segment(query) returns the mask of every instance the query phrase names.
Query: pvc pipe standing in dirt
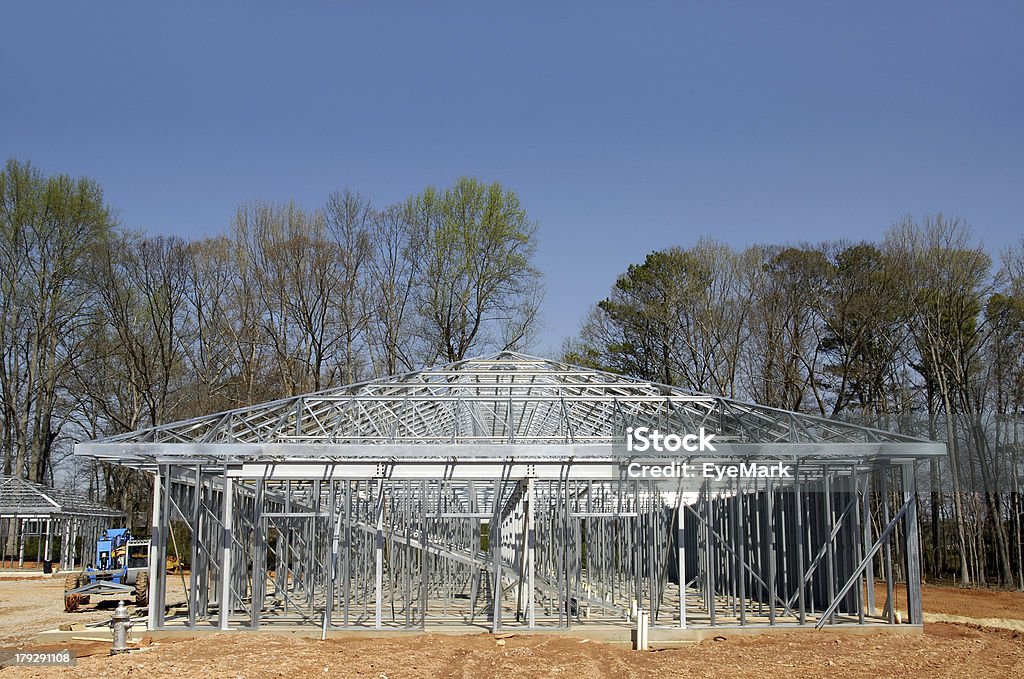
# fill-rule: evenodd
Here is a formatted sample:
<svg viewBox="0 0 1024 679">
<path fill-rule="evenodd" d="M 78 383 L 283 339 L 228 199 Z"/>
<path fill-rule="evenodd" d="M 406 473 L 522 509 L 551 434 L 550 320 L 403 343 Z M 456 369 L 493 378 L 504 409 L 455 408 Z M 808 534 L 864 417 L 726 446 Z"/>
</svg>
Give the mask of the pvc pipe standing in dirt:
<svg viewBox="0 0 1024 679">
<path fill-rule="evenodd" d="M 637 625 L 635 641 L 635 650 L 648 650 L 649 614 L 646 610 L 639 609 L 636 616 Z"/>
</svg>

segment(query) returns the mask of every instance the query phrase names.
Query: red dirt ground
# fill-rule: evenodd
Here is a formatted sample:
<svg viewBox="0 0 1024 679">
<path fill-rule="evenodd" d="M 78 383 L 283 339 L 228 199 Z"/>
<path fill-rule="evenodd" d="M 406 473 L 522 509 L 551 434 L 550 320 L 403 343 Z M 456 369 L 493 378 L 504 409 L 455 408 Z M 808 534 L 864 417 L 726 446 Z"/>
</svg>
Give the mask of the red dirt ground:
<svg viewBox="0 0 1024 679">
<path fill-rule="evenodd" d="M 998 618 L 1024 620 L 1024 592 L 990 589 L 971 589 L 925 585 L 922 590 L 923 611 L 930 613 L 939 613 L 977 618 Z M 898 585 L 895 589 L 895 597 L 898 610 L 906 611 L 906 594 L 904 586 Z M 876 605 L 881 609 L 886 599 L 885 586 L 876 586 Z"/>
<path fill-rule="evenodd" d="M 779 673 L 790 678 L 831 676 L 924 677 L 1024 677 L 1024 640 L 1019 633 L 989 631 L 940 623 L 929 626 L 921 637 L 886 634 L 859 636 L 828 632 L 765 636 L 736 636 L 671 650 L 639 652 L 564 636 L 418 635 L 413 637 L 318 640 L 269 634 L 221 633 L 195 640 L 159 643 L 129 655 L 110 658 L 99 654 L 80 658 L 75 669 L 42 669 L 10 668 L 2 671 L 2 677 L 100 676 L 109 677 L 302 677 L 325 676 L 423 679 L 429 677 L 587 677 L 760 677 Z"/>
<path fill-rule="evenodd" d="M 511 678 L 542 677 L 760 677 L 779 673 L 789 679 L 826 676 L 929 677 L 1024 677 L 1024 634 L 971 625 L 927 623 L 924 635 L 873 634 L 860 636 L 835 632 L 802 632 L 781 635 L 729 636 L 677 649 L 640 652 L 566 636 L 542 635 L 477 635 L 467 636 L 421 635 L 385 638 L 351 637 L 322 641 L 276 634 L 221 633 L 190 640 L 143 640 L 143 650 L 112 658 L 106 655 L 108 644 L 84 643 L 74 646 L 81 656 L 75 668 L 9 668 L 0 670 L 0 679 L 23 677 L 300 677 L 326 676 L 388 678 L 465 677 Z M 925 611 L 982 617 L 1023 617 L 1024 593 L 926 587 L 924 595 Z"/>
</svg>

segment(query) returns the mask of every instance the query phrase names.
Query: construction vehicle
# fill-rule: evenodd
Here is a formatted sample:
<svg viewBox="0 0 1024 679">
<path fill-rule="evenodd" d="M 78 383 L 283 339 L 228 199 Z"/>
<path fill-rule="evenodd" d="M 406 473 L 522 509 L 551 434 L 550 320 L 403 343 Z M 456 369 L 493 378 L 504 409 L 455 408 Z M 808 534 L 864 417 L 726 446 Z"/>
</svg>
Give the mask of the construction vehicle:
<svg viewBox="0 0 1024 679">
<path fill-rule="evenodd" d="M 166 572 L 171 575 L 176 574 L 181 574 L 183 571 L 183 565 L 180 559 L 174 555 L 168 555 L 166 558 Z"/>
<path fill-rule="evenodd" d="M 89 603 L 91 596 L 114 596 L 122 598 L 134 597 L 136 605 L 141 607 L 148 605 L 149 593 L 149 583 L 150 539 L 133 539 L 128 528 L 111 528 L 105 530 L 96 543 L 95 560 L 80 572 L 69 574 L 65 580 L 65 611 L 72 612 L 81 605 Z"/>
</svg>

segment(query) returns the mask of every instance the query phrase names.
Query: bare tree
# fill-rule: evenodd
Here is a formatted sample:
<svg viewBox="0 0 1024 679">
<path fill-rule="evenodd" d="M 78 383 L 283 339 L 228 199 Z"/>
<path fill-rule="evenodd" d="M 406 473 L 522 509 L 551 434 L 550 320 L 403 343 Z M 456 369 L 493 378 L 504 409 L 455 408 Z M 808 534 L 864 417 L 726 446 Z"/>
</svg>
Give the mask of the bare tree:
<svg viewBox="0 0 1024 679">
<path fill-rule="evenodd" d="M 751 336 L 757 348 L 750 355 L 752 397 L 761 403 L 790 410 L 805 410 L 809 405 L 823 415 L 827 411 L 821 382 L 821 343 L 824 333 L 822 314 L 825 284 L 831 274 L 831 265 L 825 254 L 825 247 L 802 246 L 781 248 L 767 251 L 762 282 L 755 292 L 752 319 L 755 326 Z"/>
<path fill-rule="evenodd" d="M 960 561 L 960 583 L 970 585 L 961 464 L 954 425 L 957 392 L 966 387 L 965 380 L 977 358 L 980 336 L 978 322 L 990 264 L 987 254 L 969 246 L 969 233 L 965 224 L 957 219 L 946 219 L 942 214 L 925 218 L 920 226 L 908 217 L 887 233 L 885 245 L 895 271 L 902 272 L 901 288 L 911 301 L 910 328 L 917 354 L 916 368 L 934 388 L 939 397 L 944 414 Z"/>
<path fill-rule="evenodd" d="M 257 298 L 262 338 L 272 351 L 282 390 L 289 395 L 320 389 L 335 382 L 337 371 L 334 354 L 341 339 L 335 331 L 336 322 L 333 296 L 340 285 L 339 265 L 340 255 L 337 245 L 328 238 L 326 220 L 321 212 L 307 213 L 292 203 L 280 206 L 259 202 L 239 208 L 234 221 L 234 231 L 250 292 Z"/>
<path fill-rule="evenodd" d="M 97 303 L 89 317 L 75 370 L 74 389 L 83 415 L 81 425 L 93 435 L 118 433 L 165 422 L 180 412 L 180 404 L 192 394 L 192 374 L 186 371 L 186 353 L 194 341 L 195 328 L 187 303 L 189 258 L 187 244 L 179 238 L 148 238 L 132 233 L 109 238 L 102 248 L 90 273 Z M 98 468 L 107 502 L 127 513 L 130 527 L 144 524 L 149 501 L 149 480 L 144 474 L 106 463 Z"/>
<path fill-rule="evenodd" d="M 344 383 L 355 383 L 361 376 L 362 370 L 367 361 L 367 327 L 368 319 L 366 289 L 373 252 L 373 230 L 377 223 L 371 203 L 360 194 L 347 190 L 332 193 L 325 208 L 327 231 L 337 248 L 338 255 L 335 288 L 331 297 L 337 318 L 337 332 L 340 336 L 339 359 L 343 372 L 340 380 Z"/>
<path fill-rule="evenodd" d="M 1002 256 L 1002 266 L 998 276 L 999 292 L 990 299 L 986 313 L 994 327 L 990 363 L 993 367 L 996 392 L 996 450 L 1003 454 L 1003 459 L 1008 469 L 1008 510 L 1010 518 L 1013 549 L 1011 555 L 1016 562 L 1016 581 L 1018 589 L 1024 590 L 1024 502 L 1021 485 L 1022 465 L 1020 429 L 1024 415 L 1024 239 L 1016 245 L 1006 249 Z"/>
<path fill-rule="evenodd" d="M 76 357 L 66 349 L 65 338 L 73 336 L 91 297 L 82 273 L 97 244 L 102 243 L 114 226 L 98 185 L 87 179 L 72 179 L 63 175 L 45 177 L 31 165 L 11 159 L 0 174 L 0 342 L 3 354 L 0 364 L 0 394 L 3 417 L 3 471 L 38 481 L 52 474 L 51 461 L 54 445 L 70 412 L 62 402 L 62 389 Z"/>
<path fill-rule="evenodd" d="M 190 243 L 188 247 L 187 285 L 186 290 L 190 315 L 195 328 L 193 340 L 185 355 L 194 383 L 192 404 L 186 408 L 185 415 L 197 415 L 233 407 L 249 401 L 255 370 L 250 361 L 255 343 L 253 326 L 244 322 L 245 311 L 252 303 L 247 299 L 238 300 L 237 294 L 240 290 L 232 242 L 223 235 Z"/>
<path fill-rule="evenodd" d="M 373 251 L 368 265 L 366 294 L 364 300 L 368 325 L 368 344 L 376 370 L 380 374 L 390 375 L 398 373 L 400 369 L 410 370 L 415 367 L 414 348 L 414 336 L 416 316 L 415 301 L 415 287 L 419 278 L 420 263 L 409 240 L 412 218 L 407 204 L 399 204 L 390 207 L 375 215 L 372 243 Z"/>
</svg>

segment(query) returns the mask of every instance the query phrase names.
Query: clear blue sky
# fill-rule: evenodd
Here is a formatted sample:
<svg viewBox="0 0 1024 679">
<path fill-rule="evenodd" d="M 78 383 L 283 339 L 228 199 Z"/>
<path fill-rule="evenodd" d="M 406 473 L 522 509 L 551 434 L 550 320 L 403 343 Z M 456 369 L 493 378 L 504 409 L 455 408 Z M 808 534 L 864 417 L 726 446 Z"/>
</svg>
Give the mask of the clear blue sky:
<svg viewBox="0 0 1024 679">
<path fill-rule="evenodd" d="M 263 2 L 142 5 L 151 3 L 7 2 L 0 12 L 0 155 L 30 160 L 46 172 L 89 176 L 99 181 L 126 226 L 191 237 L 225 229 L 237 205 L 257 197 L 317 206 L 336 188 L 350 186 L 382 205 L 468 173 L 515 189 L 540 229 L 539 261 L 548 288 L 541 352 L 553 352 L 626 266 L 652 250 L 709 235 L 734 244 L 874 238 L 903 215 L 941 211 L 966 218 L 987 246 L 996 249 L 1021 238 L 1024 221 L 1024 2 L 998 2 L 804 2 L 447 3 Z"/>
</svg>

